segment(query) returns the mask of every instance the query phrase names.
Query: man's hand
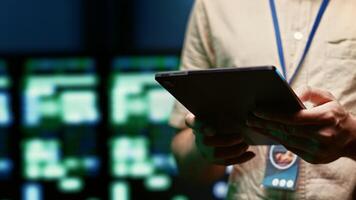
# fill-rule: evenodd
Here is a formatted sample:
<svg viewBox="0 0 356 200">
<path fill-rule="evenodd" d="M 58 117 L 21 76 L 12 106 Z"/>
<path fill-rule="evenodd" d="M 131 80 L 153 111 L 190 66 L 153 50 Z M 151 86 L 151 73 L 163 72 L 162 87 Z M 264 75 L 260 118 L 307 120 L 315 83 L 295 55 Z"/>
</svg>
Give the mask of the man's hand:
<svg viewBox="0 0 356 200">
<path fill-rule="evenodd" d="M 226 134 L 216 134 L 216 130 L 212 130 L 211 128 L 195 119 L 195 115 L 189 113 L 186 117 L 186 124 L 192 129 L 195 136 L 195 142 L 199 152 L 201 153 L 203 157 L 213 164 L 222 165 L 226 165 L 239 164 L 247 161 L 253 158 L 256 155 L 252 152 L 246 150 L 250 147 L 245 143 L 240 135 L 236 133 Z"/>
<path fill-rule="evenodd" d="M 293 152 L 308 162 L 315 164 L 328 163 L 344 156 L 355 158 L 356 146 L 354 146 L 356 139 L 356 119 L 343 108 L 338 102 L 333 95 L 327 92 L 315 89 L 310 89 L 303 92 L 299 96 L 303 102 L 310 101 L 315 107 L 303 110 L 293 115 L 282 115 L 257 112 L 247 120 L 247 125 L 256 131 L 273 139 L 280 143 Z"/>
</svg>

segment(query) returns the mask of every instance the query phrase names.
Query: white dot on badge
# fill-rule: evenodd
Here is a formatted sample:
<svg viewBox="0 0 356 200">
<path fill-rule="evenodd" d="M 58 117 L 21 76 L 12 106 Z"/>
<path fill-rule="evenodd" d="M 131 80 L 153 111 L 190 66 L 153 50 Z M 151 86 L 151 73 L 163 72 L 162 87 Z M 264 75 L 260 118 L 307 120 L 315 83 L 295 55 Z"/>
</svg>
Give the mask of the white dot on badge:
<svg viewBox="0 0 356 200">
<path fill-rule="evenodd" d="M 286 181 L 287 180 L 284 179 L 280 180 L 279 185 L 281 187 L 285 187 L 286 185 Z"/>
<path fill-rule="evenodd" d="M 279 179 L 276 178 L 272 180 L 272 184 L 273 186 L 277 186 L 279 183 Z"/>
<path fill-rule="evenodd" d="M 301 40 L 303 38 L 303 34 L 300 32 L 295 32 L 294 34 L 294 38 L 297 40 Z"/>
<path fill-rule="evenodd" d="M 287 185 L 288 188 L 292 188 L 294 184 L 294 181 L 292 180 L 288 180 Z"/>
</svg>

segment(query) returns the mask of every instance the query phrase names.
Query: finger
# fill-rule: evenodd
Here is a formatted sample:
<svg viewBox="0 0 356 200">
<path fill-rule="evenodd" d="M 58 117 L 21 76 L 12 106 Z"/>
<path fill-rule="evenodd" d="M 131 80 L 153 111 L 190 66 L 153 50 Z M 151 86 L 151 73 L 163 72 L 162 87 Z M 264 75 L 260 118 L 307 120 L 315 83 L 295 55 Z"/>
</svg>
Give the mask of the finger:
<svg viewBox="0 0 356 200">
<path fill-rule="evenodd" d="M 278 118 L 276 118 L 276 122 L 277 121 L 288 124 L 295 125 L 319 125 L 332 124 L 334 121 L 334 116 L 332 115 L 333 111 L 337 105 L 334 103 L 337 103 L 333 101 L 309 109 L 307 110 L 302 110 L 294 115 L 290 116 L 286 116 Z"/>
<path fill-rule="evenodd" d="M 196 131 L 193 131 L 194 134 L 196 134 L 198 130 L 198 132 L 203 134 L 204 135 L 212 136 L 215 135 L 216 131 L 215 131 L 198 120 L 196 118 L 192 113 L 190 113 L 186 115 L 185 122 L 188 127 Z"/>
<path fill-rule="evenodd" d="M 302 125 L 304 126 L 296 125 L 291 125 L 278 122 L 270 121 L 265 120 L 257 118 L 249 118 L 246 123 L 248 127 L 250 127 L 264 129 L 271 131 L 274 131 L 281 132 L 287 135 L 291 136 L 309 138 L 319 138 L 319 134 L 315 134 L 319 129 L 319 127 L 314 126 Z"/>
<path fill-rule="evenodd" d="M 272 130 L 277 130 L 283 132 L 285 132 L 286 131 L 283 124 L 282 124 L 278 122 L 265 120 L 260 118 L 254 117 L 248 117 L 247 122 L 246 120 L 246 125 L 249 127 L 259 128 L 263 129 Z"/>
<path fill-rule="evenodd" d="M 241 155 L 246 152 L 249 146 L 245 143 L 240 143 L 242 144 L 232 146 L 230 147 L 223 147 L 215 148 L 214 150 L 214 154 L 213 154 L 215 158 L 220 159 L 227 159 L 236 157 Z"/>
<path fill-rule="evenodd" d="M 303 94 L 308 90 L 310 90 L 310 87 L 308 86 L 302 86 L 297 88 L 294 90 L 294 91 L 296 95 L 300 98 L 302 95 Z"/>
<path fill-rule="evenodd" d="M 298 95 L 302 102 L 308 101 L 312 102 L 316 106 L 324 104 L 331 101 L 335 100 L 335 97 L 329 92 L 322 90 L 308 87 L 308 88 L 305 89 Z"/>
<path fill-rule="evenodd" d="M 255 157 L 255 153 L 249 151 L 247 152 L 246 152 L 240 156 L 238 156 L 234 158 L 227 159 L 222 161 L 216 161 L 215 164 L 220 165 L 229 166 L 227 165 L 241 164 L 250 160 Z"/>
<path fill-rule="evenodd" d="M 243 141 L 243 139 L 241 135 L 237 134 L 231 134 L 227 135 L 221 135 L 209 136 L 205 136 L 203 139 L 203 143 L 208 146 L 217 147 L 231 146 L 242 143 Z"/>
<path fill-rule="evenodd" d="M 270 113 L 262 113 L 257 111 L 253 113 L 255 116 L 262 119 L 268 120 L 290 125 L 320 125 L 333 123 L 333 119 L 330 115 L 335 107 L 336 106 L 334 101 L 333 101 L 312 108 L 307 110 L 305 109 L 298 112 L 294 114 L 289 115 L 285 115 Z"/>
<path fill-rule="evenodd" d="M 186 115 L 185 120 L 185 124 L 190 128 L 194 129 L 196 125 L 195 122 L 195 116 L 191 113 L 190 113 Z"/>
<path fill-rule="evenodd" d="M 312 124 L 322 124 L 330 122 L 330 118 L 325 117 L 325 113 L 332 108 L 335 104 L 335 98 L 331 93 L 322 90 L 311 88 L 307 89 L 304 89 L 299 96 L 302 101 L 310 101 L 316 106 L 310 109 L 305 109 L 293 114 L 289 115 L 284 115 L 272 113 L 265 113 L 258 111 L 254 111 L 254 115 L 260 118 L 272 121 L 275 121 L 287 124 L 295 125 Z"/>
<path fill-rule="evenodd" d="M 255 128 L 254 129 L 255 131 L 272 139 L 285 146 L 286 146 L 297 149 L 307 152 L 311 154 L 314 154 L 319 151 L 320 145 L 317 141 L 313 139 L 297 137 L 293 136 L 289 136 L 283 133 L 279 133 L 278 131 L 271 131 Z"/>
</svg>

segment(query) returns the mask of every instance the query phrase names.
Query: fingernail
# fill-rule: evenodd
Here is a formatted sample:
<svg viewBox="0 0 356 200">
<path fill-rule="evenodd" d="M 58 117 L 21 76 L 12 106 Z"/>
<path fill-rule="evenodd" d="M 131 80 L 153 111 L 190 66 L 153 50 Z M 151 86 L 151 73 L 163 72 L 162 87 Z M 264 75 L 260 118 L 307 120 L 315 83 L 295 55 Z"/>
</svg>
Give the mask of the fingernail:
<svg viewBox="0 0 356 200">
<path fill-rule="evenodd" d="M 188 127 L 193 128 L 195 125 L 195 118 L 193 114 L 190 113 L 186 115 L 185 119 L 185 123 Z"/>
</svg>

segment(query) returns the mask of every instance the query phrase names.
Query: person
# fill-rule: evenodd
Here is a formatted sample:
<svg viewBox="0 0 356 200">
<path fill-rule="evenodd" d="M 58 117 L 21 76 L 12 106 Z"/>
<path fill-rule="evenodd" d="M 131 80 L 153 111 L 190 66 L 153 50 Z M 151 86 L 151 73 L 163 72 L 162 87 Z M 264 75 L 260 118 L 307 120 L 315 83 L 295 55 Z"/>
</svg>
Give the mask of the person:
<svg viewBox="0 0 356 200">
<path fill-rule="evenodd" d="M 189 181 L 199 184 L 212 182 L 223 176 L 228 165 L 233 165 L 233 169 L 229 177 L 228 199 L 356 199 L 356 118 L 354 114 L 356 110 L 356 27 L 353 22 L 356 17 L 356 3 L 351 0 L 340 1 L 332 0 L 286 0 L 246 0 L 196 0 L 190 18 L 183 49 L 181 66 L 181 70 L 204 69 L 219 67 L 229 67 L 271 65 L 277 66 L 279 70 L 284 72 L 286 80 L 290 80 L 291 87 L 296 90 L 303 88 L 298 93 L 299 98 L 306 104 L 311 105 L 306 109 L 290 115 L 257 111 L 245 122 L 249 129 L 270 137 L 301 158 L 299 164 L 295 190 L 289 190 L 261 187 L 267 168 L 269 146 L 252 146 L 245 143 L 240 133 L 223 134 L 198 119 L 177 102 L 171 115 L 170 124 L 180 130 L 172 140 L 171 147 L 177 162 L 180 175 Z"/>
</svg>

